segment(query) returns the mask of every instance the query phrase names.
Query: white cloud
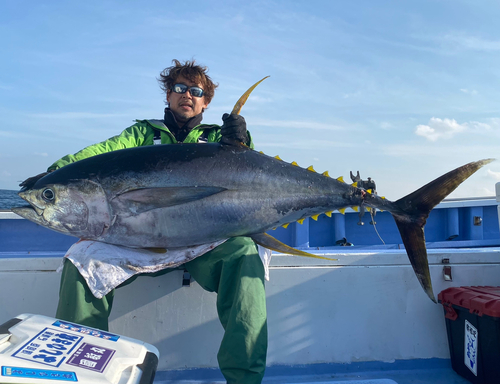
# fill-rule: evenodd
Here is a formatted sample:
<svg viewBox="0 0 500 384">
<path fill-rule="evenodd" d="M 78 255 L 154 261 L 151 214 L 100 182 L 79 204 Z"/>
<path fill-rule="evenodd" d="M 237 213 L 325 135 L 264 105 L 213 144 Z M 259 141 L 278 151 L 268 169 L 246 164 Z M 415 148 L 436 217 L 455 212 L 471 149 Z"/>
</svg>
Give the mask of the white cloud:
<svg viewBox="0 0 500 384">
<path fill-rule="evenodd" d="M 478 94 L 479 93 L 475 90 L 471 90 L 462 88 L 461 90 L 460 88 L 460 91 L 467 94 L 474 95 L 474 96 Z"/>
<path fill-rule="evenodd" d="M 392 124 L 389 122 L 388 122 L 385 121 L 380 123 L 380 127 L 385 130 L 388 130 L 394 128 L 393 124 Z"/>
<path fill-rule="evenodd" d="M 257 148 L 287 148 L 292 149 L 313 150 L 321 148 L 356 148 L 358 144 L 353 144 L 345 143 L 333 140 L 306 139 L 302 137 L 299 139 L 295 140 L 292 138 L 289 140 L 279 142 L 277 141 L 268 141 L 264 140 L 258 143 Z"/>
<path fill-rule="evenodd" d="M 487 171 L 487 176 L 495 180 L 500 181 L 500 172 L 496 172 L 489 169 Z"/>
<path fill-rule="evenodd" d="M 448 139 L 461 132 L 467 130 L 468 126 L 467 124 L 459 124 L 456 120 L 452 119 L 443 119 L 432 117 L 427 125 L 418 125 L 416 128 L 415 133 L 420 136 L 424 137 L 431 141 L 435 141 L 441 139 Z"/>
<path fill-rule="evenodd" d="M 342 126 L 333 124 L 316 122 L 317 121 L 308 121 L 286 120 L 277 120 L 261 119 L 257 118 L 252 120 L 253 126 L 278 127 L 286 128 L 307 129 L 333 130 L 346 130 L 349 128 Z"/>
<path fill-rule="evenodd" d="M 444 40 L 452 43 L 463 48 L 468 49 L 479 51 L 488 51 L 488 52 L 500 50 L 500 40 L 488 40 L 483 38 L 472 36 L 468 36 L 464 34 L 460 33 L 452 33 L 444 36 Z"/>
<path fill-rule="evenodd" d="M 86 119 L 105 118 L 109 118 L 122 117 L 127 116 L 126 114 L 110 113 L 100 113 L 78 112 L 61 112 L 59 113 L 42 113 L 32 114 L 29 116 L 36 118 L 59 119 Z"/>
<path fill-rule="evenodd" d="M 44 152 L 44 153 L 35 152 L 34 155 L 43 157 L 47 157 L 48 155 L 49 154 Z"/>
<path fill-rule="evenodd" d="M 490 124 L 473 121 L 473 122 L 463 124 L 465 125 L 472 130 L 480 132 L 485 131 L 489 131 L 493 129 L 492 125 Z M 494 121 L 491 122 L 494 123 Z"/>
<path fill-rule="evenodd" d="M 256 96 L 249 96 L 249 100 L 253 102 L 273 102 L 273 99 L 271 98 L 265 98 L 260 96 L 254 95 Z"/>
<path fill-rule="evenodd" d="M 417 125 L 415 132 L 417 135 L 425 137 L 430 141 L 436 141 L 440 139 L 449 139 L 458 134 L 466 131 L 484 135 L 498 134 L 500 130 L 500 118 L 492 118 L 486 119 L 486 122 L 471 121 L 460 124 L 455 119 L 443 119 L 432 117 L 427 125 Z"/>
</svg>

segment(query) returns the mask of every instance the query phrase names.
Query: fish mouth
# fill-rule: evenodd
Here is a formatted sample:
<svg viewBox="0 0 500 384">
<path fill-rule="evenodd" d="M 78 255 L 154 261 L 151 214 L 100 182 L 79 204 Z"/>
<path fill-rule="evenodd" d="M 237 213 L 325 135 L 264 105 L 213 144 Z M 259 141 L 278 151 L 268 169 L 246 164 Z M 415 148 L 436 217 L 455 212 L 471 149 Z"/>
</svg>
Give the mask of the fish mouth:
<svg viewBox="0 0 500 384">
<path fill-rule="evenodd" d="M 11 208 L 11 211 L 20 216 L 31 221 L 38 223 L 45 223 L 45 220 L 42 215 L 38 213 L 36 209 L 32 206 L 31 205 L 28 205 L 24 206 Z"/>
<path fill-rule="evenodd" d="M 43 218 L 44 208 L 40 207 L 33 203 L 31 198 L 32 192 L 30 191 L 24 191 L 17 194 L 29 204 L 18 207 L 11 208 L 11 211 L 26 219 L 31 220 L 37 222 L 45 222 L 45 219 Z"/>
</svg>

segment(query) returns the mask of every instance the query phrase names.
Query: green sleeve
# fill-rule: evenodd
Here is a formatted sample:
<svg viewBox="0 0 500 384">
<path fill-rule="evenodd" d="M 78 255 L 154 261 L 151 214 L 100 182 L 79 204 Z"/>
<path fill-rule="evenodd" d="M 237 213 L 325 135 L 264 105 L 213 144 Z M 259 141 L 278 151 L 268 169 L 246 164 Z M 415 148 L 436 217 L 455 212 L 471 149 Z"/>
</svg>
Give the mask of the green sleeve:
<svg viewBox="0 0 500 384">
<path fill-rule="evenodd" d="M 250 131 L 247 130 L 248 140 L 247 146 L 252 149 L 254 149 L 254 145 L 251 134 L 250 135 Z"/>
<path fill-rule="evenodd" d="M 49 172 L 74 162 L 97 155 L 121 149 L 151 144 L 153 144 L 154 131 L 144 123 L 140 122 L 126 129 L 120 134 L 110 138 L 102 142 L 91 145 L 81 150 L 73 155 L 69 154 L 60 159 L 51 165 L 48 169 Z"/>
</svg>

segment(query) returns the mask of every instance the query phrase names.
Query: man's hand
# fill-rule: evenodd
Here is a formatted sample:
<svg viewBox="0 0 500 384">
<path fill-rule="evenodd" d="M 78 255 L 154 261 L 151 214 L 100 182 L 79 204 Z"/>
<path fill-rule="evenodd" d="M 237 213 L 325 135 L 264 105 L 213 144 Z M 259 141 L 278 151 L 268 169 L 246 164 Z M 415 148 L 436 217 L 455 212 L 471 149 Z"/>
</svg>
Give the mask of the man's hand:
<svg viewBox="0 0 500 384">
<path fill-rule="evenodd" d="M 241 142 L 247 144 L 248 138 L 245 119 L 241 115 L 233 114 L 227 114 L 227 113 L 222 116 L 223 124 L 221 128 L 222 142 L 229 144 L 233 144 L 236 142 Z"/>
<path fill-rule="evenodd" d="M 22 188 L 21 191 L 24 191 L 32 188 L 39 179 L 40 179 L 51 172 L 53 171 L 48 171 L 50 172 L 44 172 L 32 177 L 30 177 L 19 184 L 20 187 Z"/>
</svg>

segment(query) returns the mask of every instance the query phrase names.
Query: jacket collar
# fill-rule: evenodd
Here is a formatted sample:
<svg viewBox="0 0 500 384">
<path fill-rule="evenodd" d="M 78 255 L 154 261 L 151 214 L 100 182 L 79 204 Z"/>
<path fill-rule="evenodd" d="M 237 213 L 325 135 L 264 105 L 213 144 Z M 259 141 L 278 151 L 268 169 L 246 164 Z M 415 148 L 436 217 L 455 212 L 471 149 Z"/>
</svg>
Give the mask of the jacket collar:
<svg viewBox="0 0 500 384">
<path fill-rule="evenodd" d="M 164 123 L 176 139 L 176 140 L 180 142 L 184 141 L 187 136 L 192 129 L 201 123 L 203 117 L 201 113 L 195 116 L 190 119 L 181 127 L 179 125 L 172 111 L 167 107 L 164 114 Z"/>
</svg>

